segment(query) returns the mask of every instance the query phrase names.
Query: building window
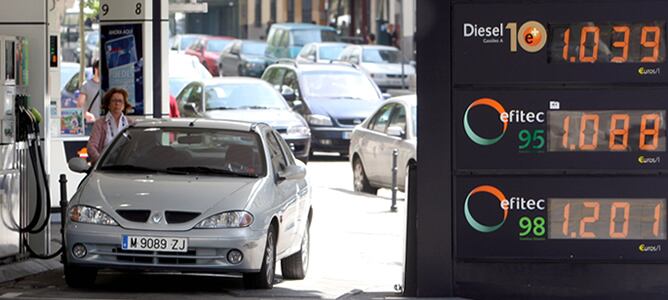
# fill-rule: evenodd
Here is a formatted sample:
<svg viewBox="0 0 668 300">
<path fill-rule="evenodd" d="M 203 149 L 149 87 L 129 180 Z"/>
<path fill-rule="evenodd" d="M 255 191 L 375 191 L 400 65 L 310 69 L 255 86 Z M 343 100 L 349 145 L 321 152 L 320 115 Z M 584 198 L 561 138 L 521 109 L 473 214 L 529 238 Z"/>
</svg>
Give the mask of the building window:
<svg viewBox="0 0 668 300">
<path fill-rule="evenodd" d="M 295 20 L 295 10 L 294 12 L 295 5 L 295 1 L 293 0 L 288 0 L 287 7 L 288 5 L 287 12 L 287 21 L 290 22 L 294 22 Z"/>
<path fill-rule="evenodd" d="M 305 23 L 309 23 L 313 21 L 312 18 L 312 0 L 302 0 L 302 22 Z"/>
<path fill-rule="evenodd" d="M 261 22 L 262 6 L 262 1 L 260 0 L 255 0 L 254 7 L 255 14 L 254 19 L 254 23 L 255 27 L 260 27 L 262 26 Z"/>
<path fill-rule="evenodd" d="M 275 0 L 271 0 L 270 3 L 270 19 L 275 22 L 277 21 L 277 1 Z"/>
</svg>

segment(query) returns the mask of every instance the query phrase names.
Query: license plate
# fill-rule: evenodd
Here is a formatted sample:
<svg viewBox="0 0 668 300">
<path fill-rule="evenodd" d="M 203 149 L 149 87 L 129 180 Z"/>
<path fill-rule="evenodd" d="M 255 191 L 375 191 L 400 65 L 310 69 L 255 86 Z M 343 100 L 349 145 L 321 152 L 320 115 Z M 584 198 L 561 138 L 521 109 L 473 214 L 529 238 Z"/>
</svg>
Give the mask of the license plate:
<svg viewBox="0 0 668 300">
<path fill-rule="evenodd" d="M 350 139 L 351 132 L 343 132 L 342 134 L 342 138 L 348 140 Z"/>
<path fill-rule="evenodd" d="M 125 234 L 122 238 L 122 249 L 125 250 L 157 251 L 170 252 L 188 252 L 188 242 L 187 238 L 154 237 L 142 236 L 127 236 Z"/>
</svg>

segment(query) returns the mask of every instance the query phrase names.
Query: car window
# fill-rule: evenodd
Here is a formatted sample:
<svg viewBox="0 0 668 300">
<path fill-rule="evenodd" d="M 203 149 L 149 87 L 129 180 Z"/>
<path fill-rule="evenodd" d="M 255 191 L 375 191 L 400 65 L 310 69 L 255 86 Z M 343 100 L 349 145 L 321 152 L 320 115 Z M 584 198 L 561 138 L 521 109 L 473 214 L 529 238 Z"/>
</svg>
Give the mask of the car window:
<svg viewBox="0 0 668 300">
<path fill-rule="evenodd" d="M 292 88 L 295 93 L 295 95 L 297 99 L 301 99 L 299 93 L 299 89 L 298 78 L 296 72 L 292 70 L 286 70 L 286 71 L 283 82 L 283 86 L 286 86 Z"/>
<path fill-rule="evenodd" d="M 285 68 L 275 67 L 276 68 L 271 68 L 263 75 L 262 79 L 266 81 L 275 88 L 278 89 L 282 85 L 283 77 L 283 76 L 285 72 Z"/>
<path fill-rule="evenodd" d="M 349 57 L 349 55 L 351 51 L 351 47 L 346 47 L 340 54 L 338 59 L 343 61 L 347 61 Z"/>
<path fill-rule="evenodd" d="M 194 103 L 196 108 L 199 109 L 201 108 L 203 90 L 201 85 L 199 84 L 194 84 L 190 96 L 185 100 L 189 103 Z"/>
<path fill-rule="evenodd" d="M 329 60 L 333 60 L 337 59 L 337 58 L 343 49 L 344 49 L 345 45 L 333 45 L 329 46 L 323 46 L 319 48 L 319 57 L 320 59 Z"/>
<path fill-rule="evenodd" d="M 390 120 L 390 118 L 394 104 L 387 104 L 379 109 L 379 110 L 374 116 L 369 125 L 371 130 L 384 133 Z"/>
<path fill-rule="evenodd" d="M 99 171 L 120 172 L 170 172 L 176 174 L 200 174 L 210 176 L 229 176 L 260 177 L 266 175 L 266 167 L 262 145 L 260 138 L 256 133 L 219 129 L 201 128 L 156 127 L 151 128 L 133 127 L 126 130 L 111 144 L 109 149 L 101 159 L 98 167 Z"/>
<path fill-rule="evenodd" d="M 292 38 L 293 42 L 292 44 L 296 46 L 303 46 L 309 43 L 314 42 L 319 42 L 334 41 L 336 37 L 332 31 L 317 29 L 311 29 L 309 30 L 296 30 L 292 32 Z"/>
<path fill-rule="evenodd" d="M 234 43 L 231 48 L 230 51 L 232 54 L 240 54 L 241 48 L 241 42 L 238 41 Z"/>
<path fill-rule="evenodd" d="M 269 34 L 267 41 L 268 45 L 275 46 L 273 47 L 277 46 L 278 40 L 278 38 L 282 30 L 274 28 L 271 28 Z"/>
<path fill-rule="evenodd" d="M 177 100 L 180 101 L 185 101 L 189 98 L 194 86 L 194 84 L 189 84 L 191 85 L 186 86 L 177 97 Z"/>
<path fill-rule="evenodd" d="M 351 68 L 351 71 L 313 71 L 303 72 L 301 76 L 301 92 L 304 97 L 310 97 L 334 99 L 365 100 L 376 101 L 380 99 L 380 95 L 375 84 L 364 74 Z"/>
<path fill-rule="evenodd" d="M 286 30 L 282 31 L 278 42 L 278 46 L 283 48 L 288 47 L 290 39 L 290 35 L 289 31 L 284 31 Z"/>
<path fill-rule="evenodd" d="M 289 110 L 289 107 L 279 93 L 274 90 L 267 84 L 263 82 L 255 82 L 251 83 L 222 83 L 213 85 L 209 85 L 205 87 L 206 110 L 254 109 L 272 109 Z"/>
<path fill-rule="evenodd" d="M 294 165 L 295 163 L 295 159 L 292 150 L 285 140 L 281 137 L 278 133 L 274 132 L 275 137 L 279 142 L 283 153 L 286 158 L 289 165 Z"/>
<path fill-rule="evenodd" d="M 79 89 L 79 72 L 78 72 L 74 75 L 73 75 L 66 85 L 65 88 L 66 91 L 70 93 L 74 93 L 75 91 Z"/>
<path fill-rule="evenodd" d="M 388 127 L 390 127 L 395 126 L 401 128 L 405 133 L 406 131 L 406 113 L 405 109 L 403 105 L 396 105 L 393 114 L 392 119 Z"/>
<path fill-rule="evenodd" d="M 264 43 L 254 42 L 243 42 L 245 43 L 241 43 L 241 53 L 247 55 L 263 56 L 265 54 L 266 46 L 268 46 Z"/>
<path fill-rule="evenodd" d="M 215 40 L 209 40 L 206 47 L 206 51 L 209 52 L 213 52 L 220 53 L 228 44 L 232 42 L 231 40 L 213 39 Z"/>
<path fill-rule="evenodd" d="M 363 52 L 363 56 L 362 58 L 364 62 L 375 63 L 389 63 L 387 64 L 401 63 L 401 54 L 398 50 L 380 49 L 365 49 Z"/>
<path fill-rule="evenodd" d="M 302 51 L 301 50 L 299 56 L 303 58 L 307 58 L 310 55 L 313 45 L 309 45 L 309 46 L 304 47 Z"/>
<path fill-rule="evenodd" d="M 277 172 L 285 169 L 288 165 L 287 161 L 284 156 L 279 143 L 277 139 L 271 131 L 267 131 L 266 135 L 265 137 L 267 141 L 267 145 L 270 155 L 271 162 L 275 172 Z"/>
</svg>

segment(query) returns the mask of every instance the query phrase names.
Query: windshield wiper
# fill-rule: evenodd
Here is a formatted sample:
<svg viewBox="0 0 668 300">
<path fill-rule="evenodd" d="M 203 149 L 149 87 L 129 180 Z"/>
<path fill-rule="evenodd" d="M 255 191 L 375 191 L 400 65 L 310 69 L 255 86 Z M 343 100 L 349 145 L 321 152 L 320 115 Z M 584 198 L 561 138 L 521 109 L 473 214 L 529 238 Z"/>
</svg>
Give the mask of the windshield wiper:
<svg viewBox="0 0 668 300">
<path fill-rule="evenodd" d="M 175 172 L 186 172 L 187 174 L 191 173 L 206 174 L 210 174 L 230 176 L 243 177 L 253 178 L 257 178 L 258 176 L 254 174 L 249 174 L 239 173 L 224 169 L 213 168 L 201 166 L 184 166 L 182 167 L 170 167 L 166 168 L 166 171 Z"/>
<path fill-rule="evenodd" d="M 121 164 L 123 165 L 110 165 L 102 166 L 98 169 L 105 171 L 126 171 L 145 172 L 158 172 L 160 171 L 152 168 L 133 165 L 125 164 Z"/>
<path fill-rule="evenodd" d="M 223 106 L 219 107 L 207 108 L 208 111 L 213 110 L 234 110 L 239 108 L 235 107 L 226 107 Z"/>
<path fill-rule="evenodd" d="M 252 106 L 244 106 L 238 107 L 241 109 L 276 109 L 275 107 L 271 107 L 263 106 L 254 105 Z"/>
</svg>

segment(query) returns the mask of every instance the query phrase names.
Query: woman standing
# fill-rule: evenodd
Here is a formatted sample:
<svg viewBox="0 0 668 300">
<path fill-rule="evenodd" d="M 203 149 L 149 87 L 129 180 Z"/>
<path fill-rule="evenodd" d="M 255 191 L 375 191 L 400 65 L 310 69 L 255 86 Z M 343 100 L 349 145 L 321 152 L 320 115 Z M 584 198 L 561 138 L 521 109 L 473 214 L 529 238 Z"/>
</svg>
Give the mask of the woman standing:
<svg viewBox="0 0 668 300">
<path fill-rule="evenodd" d="M 92 165 L 99 159 L 102 152 L 121 131 L 132 123 L 124 114 L 132 107 L 128 99 L 128 95 L 127 91 L 121 88 L 112 88 L 105 94 L 101 104 L 103 110 L 107 112 L 105 116 L 96 120 L 93 127 L 87 146 L 89 157 Z"/>
</svg>

